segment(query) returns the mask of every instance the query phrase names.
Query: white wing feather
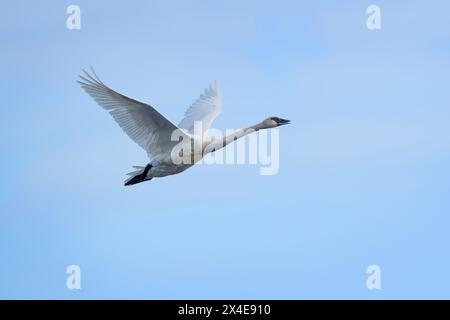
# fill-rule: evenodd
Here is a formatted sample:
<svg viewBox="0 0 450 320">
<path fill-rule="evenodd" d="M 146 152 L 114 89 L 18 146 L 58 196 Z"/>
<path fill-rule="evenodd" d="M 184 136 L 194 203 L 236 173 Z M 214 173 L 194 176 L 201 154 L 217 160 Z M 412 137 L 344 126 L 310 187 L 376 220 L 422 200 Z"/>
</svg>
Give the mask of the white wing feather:
<svg viewBox="0 0 450 320">
<path fill-rule="evenodd" d="M 203 133 L 210 128 L 213 122 L 218 116 L 221 112 L 221 99 L 218 87 L 217 82 L 213 82 L 205 91 L 190 107 L 186 112 L 184 117 L 181 121 L 178 126 L 189 131 L 190 133 L 194 133 L 194 127 L 195 121 L 202 121 L 202 129 Z"/>
<path fill-rule="evenodd" d="M 179 129 L 151 106 L 125 96 L 109 88 L 99 78 L 92 69 L 93 76 L 83 70 L 85 75 L 80 77 L 81 81 L 78 81 L 83 89 L 102 107 L 110 113 L 115 120 L 128 136 L 146 151 L 150 158 L 154 158 L 163 153 L 169 152 L 179 142 L 171 140 L 172 131 Z"/>
</svg>

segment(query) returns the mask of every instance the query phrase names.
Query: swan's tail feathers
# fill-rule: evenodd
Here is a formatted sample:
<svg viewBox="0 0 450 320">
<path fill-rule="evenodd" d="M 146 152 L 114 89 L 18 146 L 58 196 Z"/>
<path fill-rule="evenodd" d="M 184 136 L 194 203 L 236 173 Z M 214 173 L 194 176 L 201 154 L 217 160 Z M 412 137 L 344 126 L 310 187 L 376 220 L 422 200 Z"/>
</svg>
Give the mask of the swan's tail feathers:
<svg viewBox="0 0 450 320">
<path fill-rule="evenodd" d="M 140 166 L 133 166 L 134 170 L 135 169 L 137 170 L 127 173 L 127 175 L 132 176 L 139 175 L 137 174 L 142 174 L 145 168 L 146 167 Z"/>
<path fill-rule="evenodd" d="M 148 171 L 150 170 L 152 166 L 150 164 L 145 167 L 137 166 L 132 167 L 138 170 L 126 174 L 132 176 L 124 182 L 125 187 L 126 186 L 133 185 L 138 183 L 151 180 L 153 178 L 147 176 Z"/>
</svg>

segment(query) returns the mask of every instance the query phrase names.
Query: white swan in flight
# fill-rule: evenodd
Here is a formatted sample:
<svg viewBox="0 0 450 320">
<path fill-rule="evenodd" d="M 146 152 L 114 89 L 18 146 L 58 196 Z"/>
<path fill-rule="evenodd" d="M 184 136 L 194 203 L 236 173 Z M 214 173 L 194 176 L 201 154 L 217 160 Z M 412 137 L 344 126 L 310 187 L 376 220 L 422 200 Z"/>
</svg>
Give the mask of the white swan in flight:
<svg viewBox="0 0 450 320">
<path fill-rule="evenodd" d="M 97 103 L 111 114 L 114 119 L 130 138 L 145 150 L 151 161 L 144 167 L 135 166 L 136 171 L 129 173 L 131 177 L 124 182 L 126 186 L 150 180 L 155 177 L 162 177 L 182 172 L 194 164 L 209 152 L 213 152 L 246 135 L 262 129 L 267 129 L 287 124 L 291 121 L 275 117 L 270 117 L 257 124 L 238 131 L 231 135 L 225 137 L 220 141 L 201 139 L 201 148 L 189 148 L 192 160 L 179 163 L 173 161 L 172 152 L 176 146 L 179 146 L 179 140 L 172 141 L 172 135 L 176 130 L 178 138 L 188 142 L 189 147 L 194 145 L 194 140 L 198 138 L 194 133 L 194 124 L 199 121 L 203 132 L 210 128 L 213 122 L 221 112 L 221 100 L 217 83 L 213 83 L 191 106 L 186 112 L 181 122 L 176 126 L 168 120 L 149 104 L 143 103 L 123 95 L 111 89 L 103 83 L 92 68 L 92 75 L 85 71 L 78 82 L 81 86 Z M 184 148 L 180 155 L 185 152 Z"/>
</svg>

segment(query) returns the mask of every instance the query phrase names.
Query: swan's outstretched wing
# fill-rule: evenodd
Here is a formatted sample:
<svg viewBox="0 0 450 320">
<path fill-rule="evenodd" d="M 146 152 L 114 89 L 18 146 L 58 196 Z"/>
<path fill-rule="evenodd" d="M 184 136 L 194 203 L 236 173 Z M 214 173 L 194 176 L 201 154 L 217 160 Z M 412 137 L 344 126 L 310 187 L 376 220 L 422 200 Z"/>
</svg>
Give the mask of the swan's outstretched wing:
<svg viewBox="0 0 450 320">
<path fill-rule="evenodd" d="M 128 136 L 146 151 L 151 159 L 163 153 L 169 152 L 179 141 L 171 141 L 172 131 L 179 129 L 151 106 L 127 97 L 109 88 L 99 78 L 92 69 L 92 75 L 83 70 L 84 76 L 80 76 L 79 82 L 81 86 L 97 103 L 111 114 L 115 120 Z"/>
<path fill-rule="evenodd" d="M 221 99 L 218 87 L 217 82 L 213 82 L 210 86 L 190 107 L 186 112 L 184 117 L 178 126 L 187 130 L 191 133 L 195 132 L 194 131 L 194 125 L 195 121 L 202 121 L 202 133 L 211 127 L 212 123 L 218 116 L 221 112 Z"/>
</svg>

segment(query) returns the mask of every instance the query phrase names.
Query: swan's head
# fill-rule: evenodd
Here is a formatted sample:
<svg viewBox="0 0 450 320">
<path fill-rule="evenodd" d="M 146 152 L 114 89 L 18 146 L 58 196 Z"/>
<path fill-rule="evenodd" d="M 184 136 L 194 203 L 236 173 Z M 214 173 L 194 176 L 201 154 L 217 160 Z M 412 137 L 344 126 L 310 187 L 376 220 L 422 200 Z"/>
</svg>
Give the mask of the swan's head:
<svg viewBox="0 0 450 320">
<path fill-rule="evenodd" d="M 267 128 L 272 128 L 288 124 L 290 123 L 290 120 L 288 120 L 276 117 L 269 117 L 263 121 L 263 125 Z"/>
</svg>

